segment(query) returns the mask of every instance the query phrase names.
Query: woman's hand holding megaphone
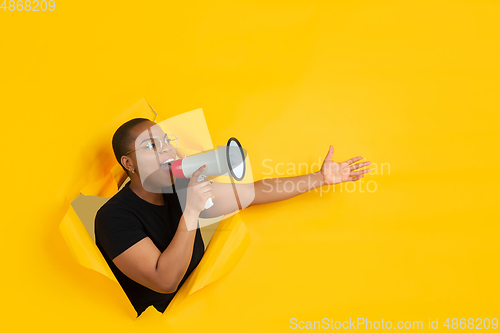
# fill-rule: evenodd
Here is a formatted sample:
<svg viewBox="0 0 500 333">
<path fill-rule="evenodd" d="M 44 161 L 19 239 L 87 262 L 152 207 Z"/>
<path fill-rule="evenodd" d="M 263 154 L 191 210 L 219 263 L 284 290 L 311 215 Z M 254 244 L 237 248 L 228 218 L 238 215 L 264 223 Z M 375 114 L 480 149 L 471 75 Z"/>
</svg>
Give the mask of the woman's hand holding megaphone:
<svg viewBox="0 0 500 333">
<path fill-rule="evenodd" d="M 214 194 L 212 188 L 212 184 L 209 180 L 198 181 L 199 177 L 206 167 L 205 164 L 193 173 L 190 179 L 187 190 L 186 211 L 192 212 L 198 216 L 202 210 L 206 209 L 205 205 L 208 199 L 214 197 Z"/>
</svg>

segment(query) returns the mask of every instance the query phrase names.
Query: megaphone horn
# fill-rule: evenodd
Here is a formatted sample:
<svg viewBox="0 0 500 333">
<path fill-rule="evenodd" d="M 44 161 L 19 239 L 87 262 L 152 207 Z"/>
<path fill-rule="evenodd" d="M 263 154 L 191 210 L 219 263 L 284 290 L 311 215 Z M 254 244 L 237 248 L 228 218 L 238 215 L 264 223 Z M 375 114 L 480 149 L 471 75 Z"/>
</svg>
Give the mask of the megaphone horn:
<svg viewBox="0 0 500 333">
<path fill-rule="evenodd" d="M 172 174 L 177 178 L 190 178 L 195 171 L 205 163 L 206 167 L 203 173 L 205 176 L 220 175 L 228 174 L 238 181 L 243 180 L 246 170 L 245 159 L 247 155 L 237 138 L 231 137 L 225 146 L 176 160 L 171 165 Z"/>
</svg>

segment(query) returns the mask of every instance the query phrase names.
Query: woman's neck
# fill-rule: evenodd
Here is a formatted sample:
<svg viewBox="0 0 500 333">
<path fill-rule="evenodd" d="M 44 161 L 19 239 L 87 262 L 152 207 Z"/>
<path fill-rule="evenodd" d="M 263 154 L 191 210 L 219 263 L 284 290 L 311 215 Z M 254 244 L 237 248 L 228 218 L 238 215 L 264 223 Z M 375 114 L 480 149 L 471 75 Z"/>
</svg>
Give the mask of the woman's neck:
<svg viewBox="0 0 500 333">
<path fill-rule="evenodd" d="M 142 199 L 152 204 L 157 205 L 164 205 L 165 203 L 164 197 L 162 191 L 161 193 L 161 188 L 158 189 L 158 193 L 153 193 L 148 191 L 144 189 L 142 185 L 131 180 L 130 184 L 129 185 L 130 189 L 138 196 Z"/>
</svg>

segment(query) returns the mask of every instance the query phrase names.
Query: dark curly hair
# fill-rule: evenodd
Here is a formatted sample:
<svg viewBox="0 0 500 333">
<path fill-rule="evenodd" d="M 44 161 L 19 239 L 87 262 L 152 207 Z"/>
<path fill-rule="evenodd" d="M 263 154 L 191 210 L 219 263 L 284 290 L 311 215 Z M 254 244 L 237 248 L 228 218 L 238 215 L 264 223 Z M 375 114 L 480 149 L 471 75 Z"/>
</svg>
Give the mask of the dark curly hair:
<svg viewBox="0 0 500 333">
<path fill-rule="evenodd" d="M 137 125 L 145 121 L 152 121 L 145 118 L 135 118 L 126 122 L 119 127 L 114 134 L 112 140 L 112 145 L 115 157 L 126 173 L 129 175 L 128 171 L 121 163 L 121 157 L 129 151 L 133 150 L 133 145 L 136 138 L 132 137 L 130 133 L 131 129 Z"/>
</svg>

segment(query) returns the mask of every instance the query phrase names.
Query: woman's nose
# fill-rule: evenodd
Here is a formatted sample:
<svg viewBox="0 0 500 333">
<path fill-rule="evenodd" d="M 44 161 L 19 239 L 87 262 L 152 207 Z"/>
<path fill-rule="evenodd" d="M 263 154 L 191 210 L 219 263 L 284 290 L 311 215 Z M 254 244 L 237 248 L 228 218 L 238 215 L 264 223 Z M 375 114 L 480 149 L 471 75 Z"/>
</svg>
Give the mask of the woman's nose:
<svg viewBox="0 0 500 333">
<path fill-rule="evenodd" d="M 175 148 L 174 148 L 170 145 L 164 145 L 162 151 L 162 153 L 169 152 L 172 150 L 175 150 Z"/>
</svg>

